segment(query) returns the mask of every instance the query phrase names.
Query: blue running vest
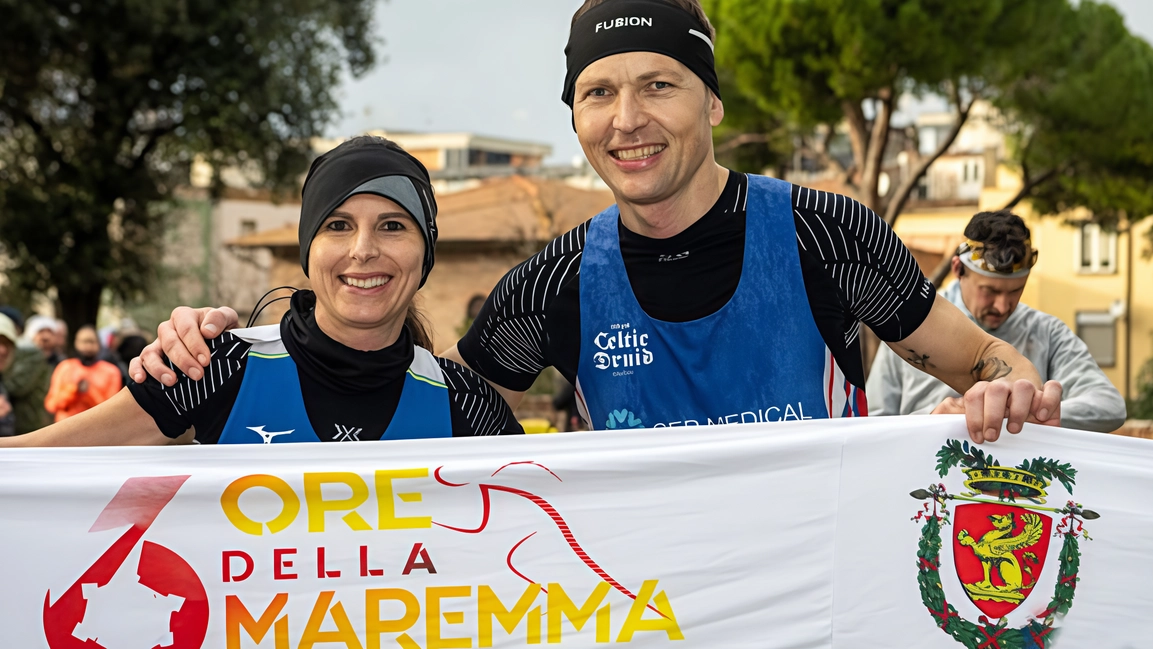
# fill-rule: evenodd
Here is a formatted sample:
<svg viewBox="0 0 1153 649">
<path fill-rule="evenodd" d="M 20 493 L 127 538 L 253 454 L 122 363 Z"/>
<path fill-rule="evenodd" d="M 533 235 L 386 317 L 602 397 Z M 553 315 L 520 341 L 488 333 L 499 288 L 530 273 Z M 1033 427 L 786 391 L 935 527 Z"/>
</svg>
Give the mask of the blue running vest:
<svg viewBox="0 0 1153 649">
<path fill-rule="evenodd" d="M 296 365 L 287 352 L 280 338 L 280 325 L 271 325 L 234 331 L 235 336 L 253 344 L 248 354 L 247 362 L 239 393 L 218 443 L 223 444 L 259 444 L 321 441 L 311 425 L 305 408 Z M 434 356 L 423 348 L 415 347 L 414 359 L 406 374 L 400 401 L 391 421 L 381 439 L 386 440 L 451 437 L 452 431 L 448 390 L 441 370 Z M 337 428 L 335 438 L 356 441 L 355 433 Z"/>
<path fill-rule="evenodd" d="M 620 250 L 618 226 L 619 209 L 614 205 L 592 219 L 587 235 L 580 268 L 581 345 L 577 376 L 577 393 L 587 421 L 596 429 L 611 429 L 783 421 L 864 415 L 867 411 L 863 392 L 848 382 L 824 343 L 814 321 L 801 272 L 789 182 L 751 175 L 748 182 L 745 248 L 741 279 L 729 302 L 711 316 L 678 324 L 653 319 L 643 311 L 632 290 Z"/>
</svg>

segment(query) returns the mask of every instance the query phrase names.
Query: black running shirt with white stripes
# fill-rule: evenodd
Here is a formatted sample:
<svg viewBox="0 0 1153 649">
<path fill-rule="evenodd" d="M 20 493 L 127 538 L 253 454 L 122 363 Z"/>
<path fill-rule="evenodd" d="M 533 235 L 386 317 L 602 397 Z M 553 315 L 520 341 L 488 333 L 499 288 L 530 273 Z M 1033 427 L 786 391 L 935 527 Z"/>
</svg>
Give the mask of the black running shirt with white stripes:
<svg viewBox="0 0 1153 649">
<path fill-rule="evenodd" d="M 898 341 L 912 334 L 928 316 L 936 294 L 911 255 L 885 222 L 864 205 L 847 197 L 793 185 L 792 200 L 801 270 L 813 319 L 825 343 L 847 378 L 863 391 L 865 380 L 860 349 L 859 322 L 868 326 L 884 341 Z M 588 221 L 554 240 L 541 252 L 512 269 L 495 288 L 457 348 L 465 362 L 486 379 L 513 391 L 527 390 L 544 367 L 552 365 L 570 382 L 575 381 L 580 350 L 580 260 L 588 227 Z M 708 316 L 723 307 L 735 292 L 740 280 L 745 250 L 747 175 L 731 172 L 721 196 L 710 211 L 682 233 L 667 239 L 651 239 L 631 232 L 618 222 L 622 255 L 633 292 L 649 317 L 670 322 L 684 322 Z"/>
<path fill-rule="evenodd" d="M 212 353 L 212 359 L 201 380 L 194 381 L 169 363 L 179 381 L 170 389 L 149 376 L 144 384 L 129 383 L 128 387 L 139 405 L 151 416 L 165 435 L 173 439 L 193 427 L 197 442 L 207 445 L 218 441 L 237 398 L 247 362 L 250 344 L 227 332 L 207 342 Z M 373 392 L 353 394 L 343 390 L 334 390 L 322 381 L 312 380 L 304 366 L 298 364 L 302 394 L 310 423 L 322 441 L 353 441 L 378 440 L 386 430 L 399 402 L 403 377 Z M 502 397 L 486 382 L 475 373 L 449 360 L 437 358 L 448 389 L 453 436 L 477 436 L 519 434 L 524 432 Z"/>
</svg>

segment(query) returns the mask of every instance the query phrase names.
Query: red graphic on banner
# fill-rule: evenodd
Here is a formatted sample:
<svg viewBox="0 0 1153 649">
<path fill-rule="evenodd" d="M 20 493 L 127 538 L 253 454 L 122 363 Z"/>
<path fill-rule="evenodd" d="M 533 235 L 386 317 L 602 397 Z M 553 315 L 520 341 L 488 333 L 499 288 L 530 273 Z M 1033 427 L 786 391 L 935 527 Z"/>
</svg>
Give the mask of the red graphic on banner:
<svg viewBox="0 0 1153 649">
<path fill-rule="evenodd" d="M 51 591 L 46 593 L 43 614 L 45 636 L 50 649 L 119 649 L 130 646 L 163 647 L 167 649 L 200 649 L 205 638 L 209 614 L 207 596 L 201 580 L 185 560 L 163 546 L 142 539 L 160 512 L 171 500 L 189 476 L 135 477 L 127 480 L 98 517 L 89 533 L 130 526 L 54 603 Z M 139 544 L 140 550 L 135 573 L 120 570 Z M 151 611 L 156 620 L 133 619 L 132 629 L 120 617 L 129 614 L 138 616 Z M 154 639 L 141 637 L 142 629 L 144 634 L 155 634 L 155 645 L 141 644 Z"/>
<path fill-rule="evenodd" d="M 1032 591 L 1044 565 L 1051 535 L 1052 520 L 1049 516 L 1006 503 L 963 504 L 955 509 L 954 527 L 957 531 L 953 546 L 954 560 L 958 576 L 969 598 L 980 610 L 991 618 L 1001 618 L 1020 606 Z"/>
<path fill-rule="evenodd" d="M 482 518 L 480 524 L 474 528 L 455 527 L 436 522 L 434 524 L 443 528 L 467 534 L 479 534 L 487 527 L 491 513 L 491 500 L 490 493 L 494 491 L 517 495 L 530 501 L 547 514 L 564 537 L 567 544 L 580 561 L 588 567 L 599 577 L 619 592 L 636 601 L 637 596 L 611 576 L 587 554 L 577 541 L 569 525 L 555 508 L 542 497 L 524 490 L 507 486 L 483 483 L 478 485 L 482 500 Z M 513 566 L 512 558 L 517 549 L 537 532 L 533 532 L 519 541 L 507 554 L 506 563 L 509 569 L 520 578 L 530 583 L 537 583 L 527 577 Z M 534 461 L 520 461 L 507 464 L 497 469 L 491 476 L 494 477 L 506 468 L 516 465 L 528 465 L 535 466 L 549 473 L 559 481 L 563 480 L 547 467 Z M 446 481 L 441 475 L 441 466 L 434 471 L 434 478 L 442 485 L 452 487 L 465 487 L 469 483 L 454 483 Z M 664 617 L 663 613 L 650 604 L 646 607 Z"/>
</svg>

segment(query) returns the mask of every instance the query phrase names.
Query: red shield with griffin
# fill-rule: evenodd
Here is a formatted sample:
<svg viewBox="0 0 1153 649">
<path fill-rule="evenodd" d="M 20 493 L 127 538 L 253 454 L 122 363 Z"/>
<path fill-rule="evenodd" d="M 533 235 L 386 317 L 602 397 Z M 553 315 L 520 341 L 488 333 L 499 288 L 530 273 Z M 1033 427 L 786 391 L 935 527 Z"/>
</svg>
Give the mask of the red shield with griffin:
<svg viewBox="0 0 1153 649">
<path fill-rule="evenodd" d="M 1052 520 L 1046 515 L 1007 503 L 960 505 L 955 510 L 953 553 L 957 574 L 970 600 L 990 618 L 1003 618 L 1025 601 L 1036 584 L 1045 562 L 1051 534 Z"/>
</svg>

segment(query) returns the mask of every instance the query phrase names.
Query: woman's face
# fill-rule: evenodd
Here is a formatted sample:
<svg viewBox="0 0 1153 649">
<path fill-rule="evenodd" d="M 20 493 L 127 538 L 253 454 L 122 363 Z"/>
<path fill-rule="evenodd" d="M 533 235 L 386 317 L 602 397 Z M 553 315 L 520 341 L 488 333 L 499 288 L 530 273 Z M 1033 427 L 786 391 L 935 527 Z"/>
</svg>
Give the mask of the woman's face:
<svg viewBox="0 0 1153 649">
<path fill-rule="evenodd" d="M 316 315 L 318 326 L 332 338 L 350 347 L 364 351 L 381 349 L 393 343 L 399 335 L 409 305 L 420 285 L 425 247 L 424 239 L 418 224 L 403 208 L 391 200 L 373 194 L 357 194 L 346 200 L 323 222 L 309 249 L 309 278 L 317 298 Z"/>
</svg>

